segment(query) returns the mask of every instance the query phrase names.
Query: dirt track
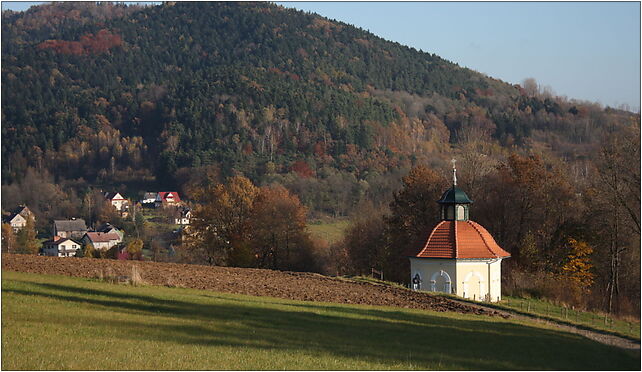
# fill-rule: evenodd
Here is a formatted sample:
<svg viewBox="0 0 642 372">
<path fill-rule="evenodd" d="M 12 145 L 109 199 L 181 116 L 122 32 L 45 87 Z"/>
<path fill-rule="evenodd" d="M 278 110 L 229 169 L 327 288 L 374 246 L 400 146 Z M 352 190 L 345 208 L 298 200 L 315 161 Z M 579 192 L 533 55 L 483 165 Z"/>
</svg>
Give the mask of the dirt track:
<svg viewBox="0 0 642 372">
<path fill-rule="evenodd" d="M 201 289 L 258 296 L 268 296 L 287 299 L 324 302 L 390 306 L 397 307 L 489 315 L 508 316 L 497 311 L 461 303 L 444 298 L 387 286 L 349 281 L 310 273 L 287 272 L 259 269 L 248 269 L 180 264 L 99 259 L 62 258 L 27 255 L 2 254 L 2 270 L 92 278 L 98 277 L 101 272 L 107 276 L 131 276 L 133 264 L 137 266 L 145 284 Z"/>
</svg>

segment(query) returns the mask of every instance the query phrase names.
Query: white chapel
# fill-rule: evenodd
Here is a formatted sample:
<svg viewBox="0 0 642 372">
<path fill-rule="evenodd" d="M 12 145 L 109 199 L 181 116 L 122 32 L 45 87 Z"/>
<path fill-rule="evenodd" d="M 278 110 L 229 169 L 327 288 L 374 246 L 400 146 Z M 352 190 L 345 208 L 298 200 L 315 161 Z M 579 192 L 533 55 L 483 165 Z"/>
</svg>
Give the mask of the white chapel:
<svg viewBox="0 0 642 372">
<path fill-rule="evenodd" d="M 438 202 L 441 206 L 441 221 L 434 228 L 417 254 L 410 257 L 411 271 L 411 282 L 416 289 L 450 293 L 469 299 L 495 302 L 501 300 L 501 261 L 511 256 L 497 244 L 489 232 L 481 225 L 469 219 L 469 210 L 472 203 L 464 191 L 457 187 L 456 170 L 453 160 L 453 186 L 445 192 Z"/>
</svg>

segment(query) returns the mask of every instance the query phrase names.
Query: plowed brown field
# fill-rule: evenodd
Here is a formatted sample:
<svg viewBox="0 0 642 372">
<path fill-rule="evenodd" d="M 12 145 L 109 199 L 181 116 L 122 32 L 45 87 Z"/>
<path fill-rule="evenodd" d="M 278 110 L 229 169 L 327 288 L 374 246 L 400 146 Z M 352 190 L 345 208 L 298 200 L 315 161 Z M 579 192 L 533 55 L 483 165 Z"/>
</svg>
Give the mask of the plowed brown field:
<svg viewBox="0 0 642 372">
<path fill-rule="evenodd" d="M 49 257 L 29 255 L 2 254 L 2 270 L 92 278 L 102 276 L 131 276 L 133 266 L 137 267 L 144 283 L 154 285 L 191 288 L 258 296 L 266 296 L 296 300 L 386 306 L 490 315 L 503 315 L 495 311 L 452 301 L 448 299 L 405 289 L 324 276 L 319 274 L 268 270 L 151 262 Z"/>
</svg>

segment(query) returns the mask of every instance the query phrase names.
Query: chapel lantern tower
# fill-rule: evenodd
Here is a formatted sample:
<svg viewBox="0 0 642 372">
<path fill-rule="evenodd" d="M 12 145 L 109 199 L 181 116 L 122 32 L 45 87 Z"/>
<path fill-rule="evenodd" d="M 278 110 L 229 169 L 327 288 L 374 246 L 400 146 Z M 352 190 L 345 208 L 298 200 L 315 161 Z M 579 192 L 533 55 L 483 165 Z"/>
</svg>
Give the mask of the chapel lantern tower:
<svg viewBox="0 0 642 372">
<path fill-rule="evenodd" d="M 449 221 L 469 221 L 469 209 L 470 205 L 473 201 L 469 199 L 465 192 L 457 187 L 456 168 L 454 159 L 452 160 L 453 168 L 453 184 L 451 188 L 446 191 L 438 202 L 441 207 L 441 219 Z"/>
</svg>

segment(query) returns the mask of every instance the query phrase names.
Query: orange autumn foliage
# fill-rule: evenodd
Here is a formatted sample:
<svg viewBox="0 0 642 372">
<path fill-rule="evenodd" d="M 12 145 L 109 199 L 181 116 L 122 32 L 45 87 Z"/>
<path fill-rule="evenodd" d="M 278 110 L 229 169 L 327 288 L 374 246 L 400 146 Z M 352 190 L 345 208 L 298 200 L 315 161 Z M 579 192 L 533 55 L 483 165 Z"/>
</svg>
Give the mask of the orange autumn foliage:
<svg viewBox="0 0 642 372">
<path fill-rule="evenodd" d="M 568 248 L 571 250 L 567 257 L 567 261 L 562 267 L 562 272 L 574 286 L 577 291 L 584 291 L 590 287 L 594 281 L 595 275 L 592 271 L 593 267 L 589 256 L 593 253 L 593 248 L 587 243 L 583 241 L 578 241 L 572 238 L 568 238 Z"/>
<path fill-rule="evenodd" d="M 114 47 L 121 46 L 123 42 L 121 36 L 105 29 L 102 29 L 95 34 L 86 34 L 80 37 L 80 41 L 52 40 L 48 40 L 41 43 L 36 46 L 40 49 L 53 49 L 56 53 L 78 55 L 101 54 Z"/>
</svg>

